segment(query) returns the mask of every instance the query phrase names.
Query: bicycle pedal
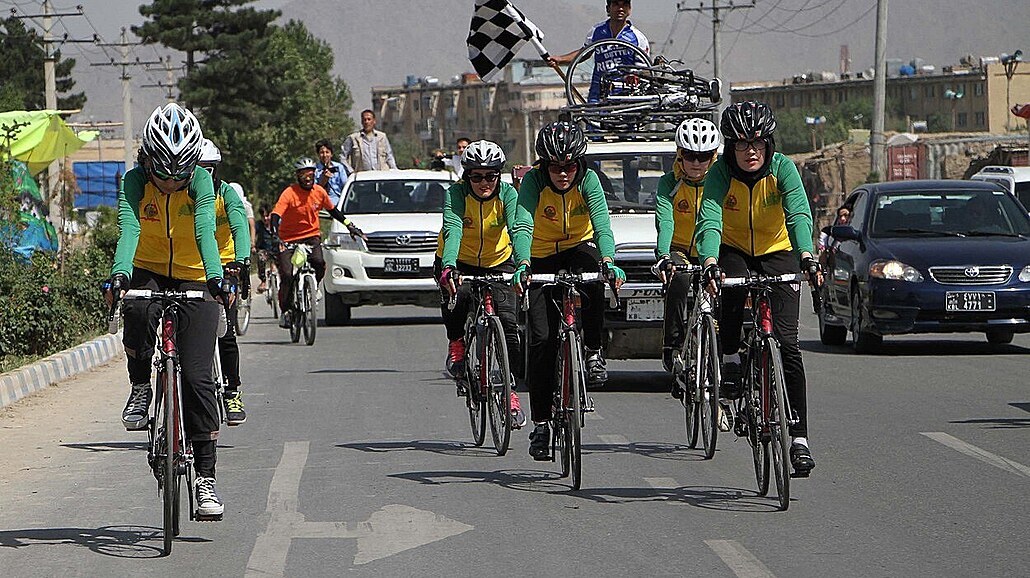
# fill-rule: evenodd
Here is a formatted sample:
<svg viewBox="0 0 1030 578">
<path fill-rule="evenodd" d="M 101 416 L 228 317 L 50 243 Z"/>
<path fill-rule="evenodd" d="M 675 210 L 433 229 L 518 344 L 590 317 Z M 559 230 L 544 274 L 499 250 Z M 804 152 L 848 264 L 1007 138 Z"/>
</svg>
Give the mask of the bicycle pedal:
<svg viewBox="0 0 1030 578">
<path fill-rule="evenodd" d="M 794 471 L 790 473 L 790 478 L 798 479 L 799 478 L 809 478 L 810 476 L 810 471 L 801 472 L 797 471 Z"/>
<path fill-rule="evenodd" d="M 582 412 L 591 413 L 595 411 L 594 401 L 589 397 L 587 397 L 585 406 L 582 408 Z"/>
</svg>

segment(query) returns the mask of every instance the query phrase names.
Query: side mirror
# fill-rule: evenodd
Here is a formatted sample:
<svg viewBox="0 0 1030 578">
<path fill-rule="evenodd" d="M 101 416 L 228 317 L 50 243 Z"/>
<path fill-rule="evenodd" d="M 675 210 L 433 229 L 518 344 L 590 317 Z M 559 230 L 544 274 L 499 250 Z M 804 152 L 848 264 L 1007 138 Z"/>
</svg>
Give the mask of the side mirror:
<svg viewBox="0 0 1030 578">
<path fill-rule="evenodd" d="M 852 240 L 855 241 L 861 241 L 861 234 L 859 231 L 848 225 L 839 225 L 831 227 L 830 234 L 834 239 L 840 241 Z"/>
</svg>

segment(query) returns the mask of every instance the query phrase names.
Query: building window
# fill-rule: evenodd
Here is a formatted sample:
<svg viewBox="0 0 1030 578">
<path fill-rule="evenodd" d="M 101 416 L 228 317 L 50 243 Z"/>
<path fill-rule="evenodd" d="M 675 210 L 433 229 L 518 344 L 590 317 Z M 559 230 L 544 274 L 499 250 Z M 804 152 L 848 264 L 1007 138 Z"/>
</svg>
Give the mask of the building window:
<svg viewBox="0 0 1030 578">
<path fill-rule="evenodd" d="M 909 90 L 909 100 L 916 100 L 918 96 L 916 87 L 910 87 Z"/>
<path fill-rule="evenodd" d="M 933 85 L 924 86 L 924 97 L 928 98 L 932 98 L 936 96 L 936 87 Z"/>
<path fill-rule="evenodd" d="M 785 106 L 785 102 L 784 95 L 782 94 L 777 94 L 775 99 L 777 108 L 782 108 Z"/>
<path fill-rule="evenodd" d="M 846 101 L 845 95 L 845 91 L 841 90 L 838 90 L 836 96 L 838 104 Z"/>
<path fill-rule="evenodd" d="M 832 103 L 832 99 L 831 95 L 829 91 L 823 91 L 822 94 L 822 104 L 825 105 L 829 105 Z"/>
<path fill-rule="evenodd" d="M 963 127 L 967 126 L 967 113 L 963 112 L 959 112 L 957 115 L 957 127 Z"/>
<path fill-rule="evenodd" d="M 475 96 L 470 94 L 467 98 L 467 106 L 470 108 L 475 108 L 476 101 L 475 100 Z"/>
<path fill-rule="evenodd" d="M 973 85 L 973 92 L 974 96 L 984 96 L 984 82 L 978 82 Z"/>
<path fill-rule="evenodd" d="M 982 127 L 986 125 L 985 118 L 985 113 L 981 111 L 982 112 L 976 112 L 974 116 L 975 120 L 975 125 L 978 127 Z"/>
<path fill-rule="evenodd" d="M 791 107 L 800 107 L 801 103 L 801 95 L 797 93 L 795 93 L 791 95 Z"/>
</svg>

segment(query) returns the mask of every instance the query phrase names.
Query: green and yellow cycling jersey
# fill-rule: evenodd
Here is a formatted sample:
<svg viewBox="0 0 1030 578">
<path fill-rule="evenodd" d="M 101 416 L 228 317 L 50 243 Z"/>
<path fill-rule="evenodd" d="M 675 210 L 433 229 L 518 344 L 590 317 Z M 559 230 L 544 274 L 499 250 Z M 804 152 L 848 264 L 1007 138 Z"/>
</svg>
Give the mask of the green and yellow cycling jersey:
<svg viewBox="0 0 1030 578">
<path fill-rule="evenodd" d="M 179 280 L 190 281 L 202 281 L 223 276 L 216 237 L 215 210 L 216 198 L 210 173 L 196 167 L 189 188 L 164 195 L 149 181 L 139 166 L 124 174 L 118 201 L 118 217 L 120 233 L 111 274 L 121 273 L 131 278 L 134 267 Z"/>
<path fill-rule="evenodd" d="M 605 195 L 595 171 L 587 169 L 579 183 L 563 193 L 553 190 L 539 167 L 527 172 L 520 186 L 515 226 L 512 232 L 516 262 L 550 256 L 592 240 L 596 242 L 602 257 L 614 258 L 615 247 Z"/>
<path fill-rule="evenodd" d="M 704 188 L 703 182 L 693 182 L 676 175 L 678 171 L 669 171 L 659 181 L 656 193 L 655 221 L 657 233 L 657 256 L 669 255 L 674 247 L 689 256 L 697 256 L 693 241 L 697 211 Z"/>
<path fill-rule="evenodd" d="M 517 199 L 517 193 L 511 185 L 499 181 L 493 194 L 488 198 L 480 198 L 472 190 L 471 186 L 462 180 L 452 185 L 445 196 L 443 214 L 442 242 L 438 252 L 443 266 L 453 266 L 458 262 L 478 267 L 489 268 L 497 266 L 510 259 L 512 251 L 509 229 L 515 222 Z"/>
<path fill-rule="evenodd" d="M 718 258 L 720 244 L 729 245 L 751 256 L 759 256 L 793 249 L 797 255 L 806 252 L 813 253 L 812 233 L 813 223 L 809 203 L 798 171 L 792 160 L 779 153 L 774 153 L 767 169 L 751 186 L 732 176 L 723 156 L 713 164 L 706 177 L 696 226 L 695 241 L 702 262 L 709 258 Z"/>
<path fill-rule="evenodd" d="M 237 192 L 227 182 L 219 181 L 220 185 L 217 191 L 215 204 L 216 226 L 215 236 L 220 250 L 220 260 L 223 265 L 235 260 L 241 262 L 250 256 L 250 230 L 245 207 Z"/>
</svg>

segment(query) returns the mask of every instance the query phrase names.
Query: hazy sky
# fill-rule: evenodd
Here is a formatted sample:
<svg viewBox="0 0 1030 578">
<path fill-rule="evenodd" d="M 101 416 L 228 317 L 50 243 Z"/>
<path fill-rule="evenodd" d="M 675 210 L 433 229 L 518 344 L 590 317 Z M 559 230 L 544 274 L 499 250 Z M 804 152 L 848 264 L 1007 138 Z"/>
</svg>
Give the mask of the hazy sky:
<svg viewBox="0 0 1030 578">
<path fill-rule="evenodd" d="M 371 85 L 400 85 L 407 74 L 445 78 L 470 70 L 464 42 L 474 0 L 261 0 L 257 7 L 282 9 L 288 18 L 299 18 L 335 49 L 337 63 L 334 72 L 350 84 L 358 111 L 368 105 Z M 781 79 L 807 70 L 838 70 L 840 45 L 849 45 L 853 71 L 872 66 L 876 0 L 757 0 L 754 8 L 729 12 L 724 19 L 722 70 L 724 82 Z M 1030 19 L 1030 0 L 890 0 L 887 56 L 908 59 L 918 56 L 937 66 L 955 64 L 964 54 L 993 55 L 1018 48 L 1030 49 L 1026 27 Z M 632 19 L 651 39 L 653 53 L 663 49 L 670 57 L 680 57 L 701 75 L 711 75 L 711 15 L 692 12 L 676 13 L 676 0 L 636 0 Z M 87 110 L 75 120 L 121 120 L 120 67 L 89 65 L 120 58 L 116 48 L 103 49 L 89 44 L 66 44 L 63 53 L 76 58 L 76 89 L 88 93 Z M 552 53 L 562 53 L 580 45 L 590 23 L 604 20 L 604 0 L 513 0 L 546 32 L 545 44 Z M 53 0 L 56 10 L 70 12 L 75 4 L 82 4 L 87 17 L 64 17 L 55 26 L 55 33 L 86 39 L 96 30 L 107 42 L 117 42 L 120 28 L 140 23 L 139 0 Z M 154 106 L 164 103 L 164 90 L 139 86 L 164 82 L 165 72 L 132 67 L 133 114 L 136 131 Z M 0 13 L 16 6 L 23 13 L 40 12 L 41 0 L 0 0 Z M 134 46 L 131 57 L 154 61 L 160 54 L 154 46 Z M 535 57 L 533 49 L 524 47 L 521 57 Z M 685 5 L 696 6 L 699 0 L 688 0 Z"/>
</svg>

